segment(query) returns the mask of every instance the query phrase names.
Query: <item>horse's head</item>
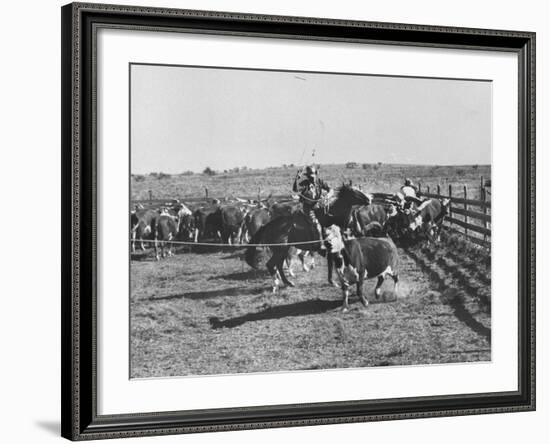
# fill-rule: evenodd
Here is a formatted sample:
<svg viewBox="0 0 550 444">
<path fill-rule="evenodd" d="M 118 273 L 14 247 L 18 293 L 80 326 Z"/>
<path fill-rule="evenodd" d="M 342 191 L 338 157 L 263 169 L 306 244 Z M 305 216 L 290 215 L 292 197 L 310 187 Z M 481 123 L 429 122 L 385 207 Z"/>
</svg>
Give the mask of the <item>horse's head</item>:
<svg viewBox="0 0 550 444">
<path fill-rule="evenodd" d="M 373 199 L 372 195 L 365 193 L 357 188 L 352 186 L 350 181 L 348 184 L 344 183 L 338 189 L 337 196 L 337 200 L 343 203 L 345 203 L 351 206 L 354 205 L 367 205 L 371 204 Z"/>
</svg>

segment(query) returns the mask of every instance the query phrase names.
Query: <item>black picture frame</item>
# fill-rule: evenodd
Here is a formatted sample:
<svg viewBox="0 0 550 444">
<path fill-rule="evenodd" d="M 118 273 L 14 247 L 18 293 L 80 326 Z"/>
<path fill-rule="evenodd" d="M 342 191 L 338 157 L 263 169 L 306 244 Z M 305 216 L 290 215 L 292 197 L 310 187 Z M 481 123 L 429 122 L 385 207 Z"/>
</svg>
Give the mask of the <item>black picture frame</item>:
<svg viewBox="0 0 550 444">
<path fill-rule="evenodd" d="M 62 7 L 62 79 L 62 305 L 62 436 L 72 440 L 109 438 L 338 423 L 535 410 L 535 33 L 497 30 L 458 28 L 315 18 L 274 16 L 95 4 L 73 3 Z M 460 395 L 250 407 L 101 416 L 97 414 L 96 347 L 96 211 L 95 82 L 94 78 L 95 32 L 98 27 L 146 28 L 150 30 L 189 31 L 277 38 L 305 39 L 515 52 L 519 63 L 519 131 L 518 148 L 519 170 L 518 234 L 519 256 L 518 391 Z"/>
</svg>

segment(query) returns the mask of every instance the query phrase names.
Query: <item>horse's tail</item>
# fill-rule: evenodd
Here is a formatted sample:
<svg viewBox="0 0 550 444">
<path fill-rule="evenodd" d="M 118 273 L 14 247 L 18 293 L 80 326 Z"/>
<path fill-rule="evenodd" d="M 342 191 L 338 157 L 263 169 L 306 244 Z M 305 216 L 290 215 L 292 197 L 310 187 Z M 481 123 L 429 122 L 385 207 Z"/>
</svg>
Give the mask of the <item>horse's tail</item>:
<svg viewBox="0 0 550 444">
<path fill-rule="evenodd" d="M 248 246 L 245 252 L 245 260 L 248 265 L 255 269 L 258 269 L 260 264 L 260 259 L 262 252 L 262 247 L 252 246 Z M 265 228 L 267 226 L 263 226 L 255 233 L 249 241 L 250 244 L 255 244 L 268 243 L 264 240 L 266 231 Z"/>
<path fill-rule="evenodd" d="M 252 237 L 249 242 L 251 244 L 259 244 L 284 243 L 288 241 L 288 234 L 293 222 L 292 217 L 279 217 L 262 226 Z M 251 246 L 246 248 L 245 256 L 245 260 L 249 266 L 256 269 L 259 268 L 261 260 L 262 254 L 265 253 L 265 247 Z"/>
</svg>

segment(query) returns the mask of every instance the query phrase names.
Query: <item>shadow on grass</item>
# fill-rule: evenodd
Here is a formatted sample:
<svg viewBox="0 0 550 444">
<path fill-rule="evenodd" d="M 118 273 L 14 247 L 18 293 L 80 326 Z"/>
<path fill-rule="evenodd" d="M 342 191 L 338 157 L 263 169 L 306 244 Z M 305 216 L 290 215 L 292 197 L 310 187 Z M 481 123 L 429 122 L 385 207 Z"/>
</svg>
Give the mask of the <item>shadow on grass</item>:
<svg viewBox="0 0 550 444">
<path fill-rule="evenodd" d="M 251 295 L 260 294 L 268 288 L 264 286 L 262 287 L 251 288 L 233 287 L 220 289 L 207 291 L 200 291 L 169 295 L 160 297 L 151 297 L 147 299 L 150 301 L 162 301 L 179 299 L 202 300 L 210 299 L 218 297 Z"/>
<path fill-rule="evenodd" d="M 454 313 L 457 318 L 475 332 L 486 339 L 489 344 L 491 343 L 491 329 L 478 322 L 466 308 L 463 301 L 463 296 L 455 289 L 449 289 L 443 293 L 441 297 L 443 303 L 447 303 L 453 310 Z"/>
<path fill-rule="evenodd" d="M 134 253 L 131 253 L 130 257 L 132 262 L 133 261 L 141 262 L 146 261 L 153 261 L 155 260 L 154 255 L 154 250 L 150 249 L 152 250 L 147 250 Z"/>
<path fill-rule="evenodd" d="M 258 270 L 251 269 L 241 272 L 237 272 L 224 275 L 218 275 L 208 278 L 208 280 L 219 280 L 217 279 L 225 280 L 229 280 L 240 281 L 267 277 L 269 275 L 267 270 Z"/>
<path fill-rule="evenodd" d="M 419 265 L 423 272 L 427 274 L 433 282 L 437 284 L 438 288 L 441 293 L 441 302 L 450 306 L 453 310 L 454 316 L 475 332 L 486 339 L 490 345 L 491 341 L 491 329 L 478 322 L 464 305 L 464 296 L 461 290 L 468 290 L 468 286 L 464 289 L 449 288 L 448 281 L 448 276 L 441 276 L 436 269 L 430 268 L 433 264 L 431 263 L 427 264 L 415 253 L 409 249 L 404 251 Z"/>
<path fill-rule="evenodd" d="M 340 300 L 318 300 L 303 301 L 290 304 L 271 307 L 256 313 L 251 313 L 241 316 L 224 320 L 214 317 L 208 318 L 212 329 L 229 328 L 237 327 L 246 323 L 255 321 L 277 319 L 289 317 L 319 314 L 338 308 L 342 304 Z"/>
</svg>

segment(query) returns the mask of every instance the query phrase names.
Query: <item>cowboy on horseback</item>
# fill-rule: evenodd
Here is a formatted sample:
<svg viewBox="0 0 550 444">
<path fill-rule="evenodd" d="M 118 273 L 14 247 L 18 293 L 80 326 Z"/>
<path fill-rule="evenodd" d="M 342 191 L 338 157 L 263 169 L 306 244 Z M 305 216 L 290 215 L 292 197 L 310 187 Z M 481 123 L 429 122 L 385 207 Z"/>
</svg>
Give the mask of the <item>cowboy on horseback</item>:
<svg viewBox="0 0 550 444">
<path fill-rule="evenodd" d="M 332 193 L 330 186 L 325 182 L 319 178 L 316 170 L 314 166 L 308 166 L 303 170 L 299 170 L 295 178 L 293 186 L 293 191 L 299 193 L 300 199 L 305 216 L 311 224 L 317 231 L 320 240 L 324 239 L 323 234 L 322 227 L 315 214 L 315 210 L 320 207 L 320 202 L 322 198 L 322 191 L 325 190 L 328 194 L 329 198 Z M 304 173 L 305 179 L 298 183 L 298 182 L 303 171 Z M 321 250 L 326 248 L 323 241 L 321 243 Z"/>
<path fill-rule="evenodd" d="M 404 185 L 400 188 L 400 192 L 396 193 L 395 195 L 399 203 L 400 208 L 408 213 L 414 205 L 420 205 L 424 201 L 420 198 L 418 189 L 412 182 L 410 178 L 405 178 Z"/>
<path fill-rule="evenodd" d="M 406 178 L 404 182 L 404 184 L 401 188 L 401 190 L 402 194 L 406 197 L 410 197 L 417 198 L 418 196 L 418 188 L 412 183 L 411 179 L 407 178 Z"/>
</svg>

